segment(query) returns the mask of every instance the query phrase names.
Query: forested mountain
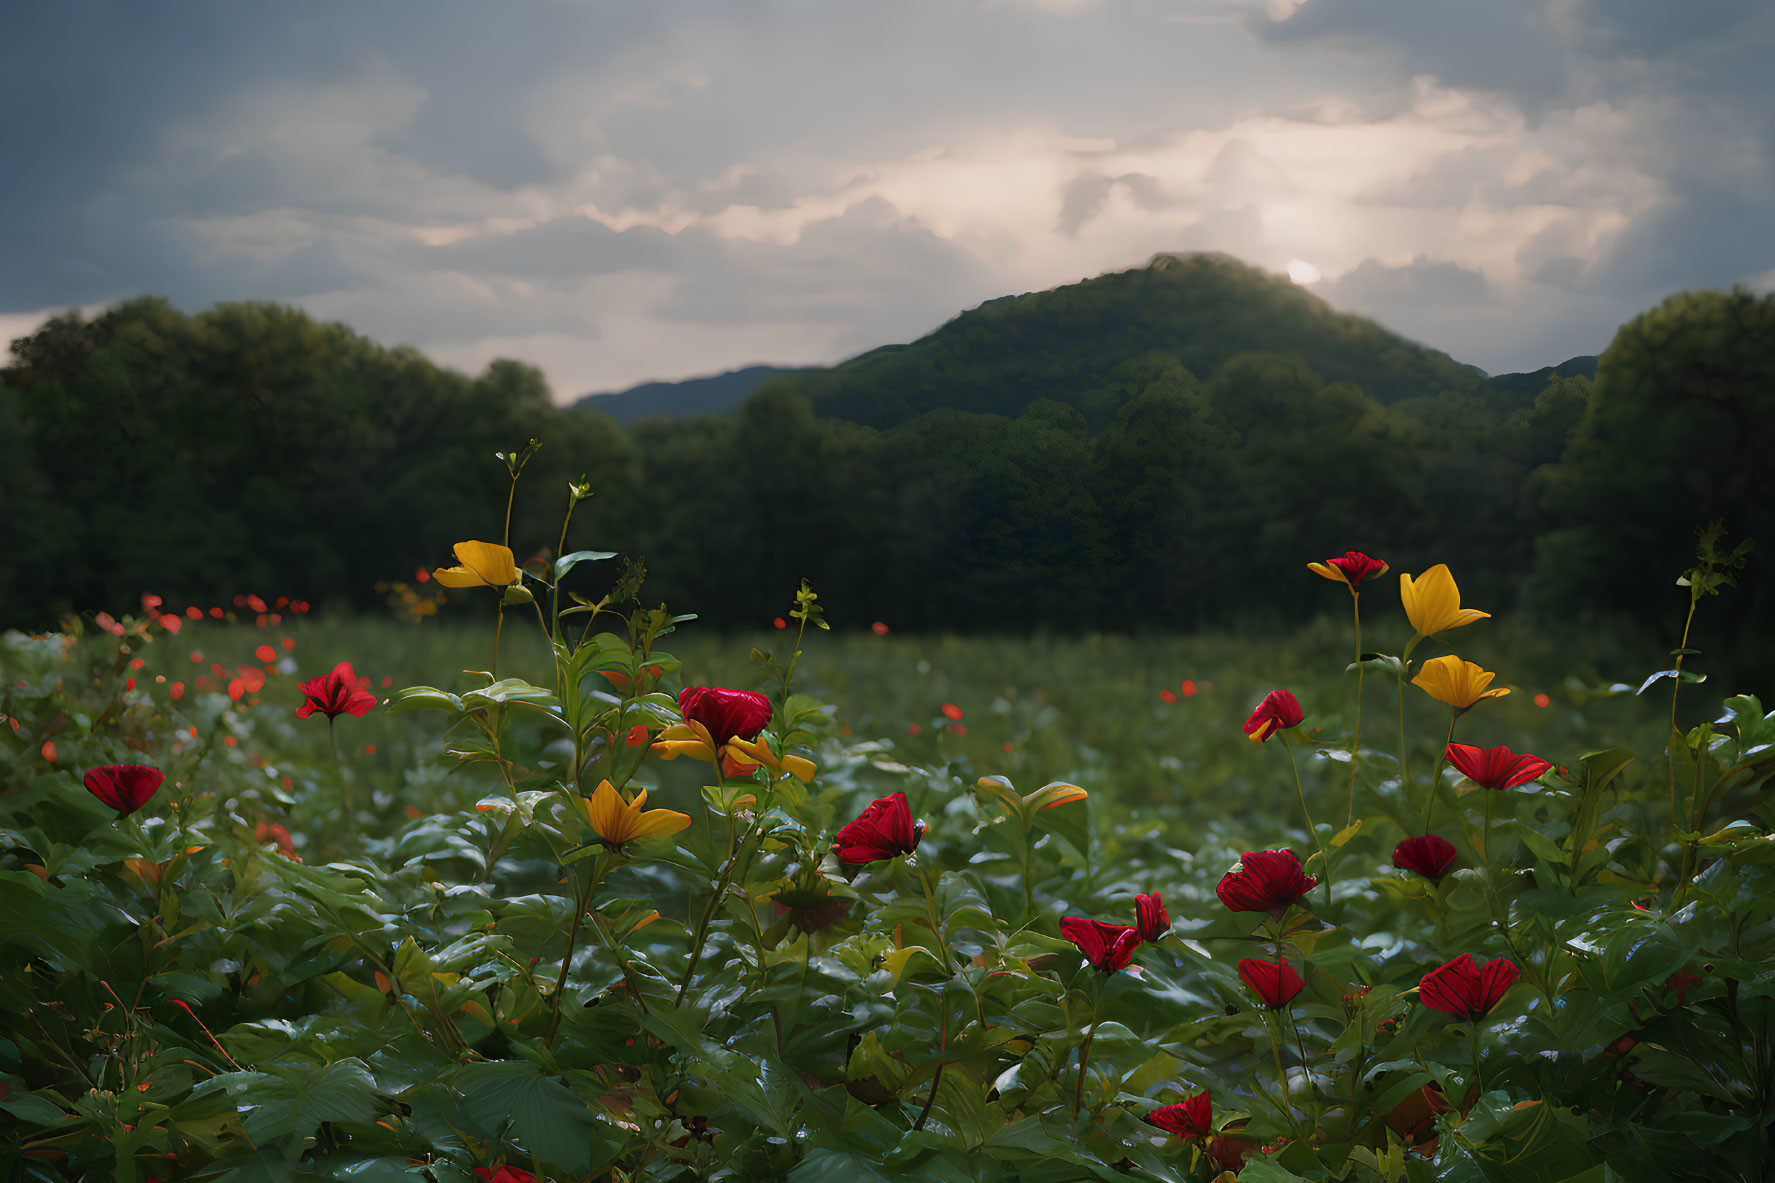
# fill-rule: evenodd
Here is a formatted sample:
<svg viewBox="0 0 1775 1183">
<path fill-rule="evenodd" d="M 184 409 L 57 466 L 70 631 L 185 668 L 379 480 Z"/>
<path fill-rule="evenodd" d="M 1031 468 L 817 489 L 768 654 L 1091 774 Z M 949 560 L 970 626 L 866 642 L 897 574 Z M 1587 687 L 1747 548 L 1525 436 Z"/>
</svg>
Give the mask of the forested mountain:
<svg viewBox="0 0 1775 1183">
<path fill-rule="evenodd" d="M 1128 394 L 1116 367 L 1143 354 L 1164 354 L 1197 374 L 1210 374 L 1242 352 L 1262 352 L 1293 357 L 1326 382 L 1349 381 L 1383 404 L 1445 391 L 1484 394 L 1506 411 L 1528 406 L 1553 377 L 1595 376 L 1596 357 L 1579 357 L 1529 373 L 1493 376 L 1399 337 L 1365 318 L 1342 313 L 1287 279 L 1218 254 L 1158 255 L 1147 265 L 1050 290 L 990 300 L 913 343 L 880 347 L 831 368 L 752 366 L 704 378 L 641 384 L 618 393 L 585 396 L 573 406 L 603 411 L 624 425 L 647 415 L 725 414 L 767 382 L 776 381 L 808 398 L 817 414 L 883 427 L 938 408 L 1015 415 L 1034 400 L 1049 399 L 1078 408 L 1095 429 L 1107 425 Z"/>
<path fill-rule="evenodd" d="M 795 369 L 758 365 L 701 378 L 643 383 L 618 392 L 587 395 L 576 401 L 574 407 L 599 411 L 626 425 L 646 415 L 683 416 L 697 414 L 723 414 L 733 411 L 757 388 L 771 378 L 795 373 Z"/>
<path fill-rule="evenodd" d="M 1156 352 L 1168 355 L 1195 375 L 1211 376 L 1239 354 L 1260 352 L 1290 357 L 1327 382 L 1351 382 L 1380 404 L 1449 391 L 1471 394 L 1483 388 L 1484 372 L 1410 342 L 1363 318 L 1340 312 L 1287 279 L 1219 254 L 1158 255 L 1148 265 L 1045 291 L 987 301 L 913 344 L 880 348 L 828 370 L 808 371 L 784 380 L 810 400 L 817 414 L 885 428 L 936 408 L 1013 415 L 1035 400 L 1050 399 L 1077 408 L 1094 428 L 1108 425 L 1128 392 L 1115 372 L 1124 362 Z"/>
<path fill-rule="evenodd" d="M 812 579 L 838 623 L 886 619 L 899 628 L 1179 628 L 1324 610 L 1324 591 L 1303 564 L 1354 547 L 1382 555 L 1400 572 L 1450 561 L 1473 603 L 1559 619 L 1617 614 L 1670 630 L 1696 526 L 1714 517 L 1761 541 L 1745 583 L 1703 626 L 1735 629 L 1741 654 L 1770 653 L 1775 415 L 1775 296 L 1686 292 L 1624 326 L 1590 377 L 1589 358 L 1494 380 L 1224 257 L 1161 258 L 1150 267 L 982 306 L 918 342 L 822 370 L 773 375 L 731 415 L 646 416 L 625 429 L 593 405 L 555 407 L 536 369 L 501 360 L 473 379 L 275 304 L 228 304 L 188 317 L 154 297 L 135 298 L 89 321 L 71 313 L 17 343 L 0 382 L 0 626 L 42 623 L 61 610 L 127 609 L 141 591 L 204 599 L 247 589 L 360 607 L 376 603 L 375 585 L 448 560 L 453 541 L 502 536 L 507 479 L 491 453 L 537 436 L 544 445 L 517 496 L 512 543 L 524 556 L 553 548 L 567 478 L 585 472 L 596 490 L 567 543 L 645 556 L 648 600 L 681 605 L 717 625 L 753 625 L 777 615 L 800 577 Z"/>
</svg>

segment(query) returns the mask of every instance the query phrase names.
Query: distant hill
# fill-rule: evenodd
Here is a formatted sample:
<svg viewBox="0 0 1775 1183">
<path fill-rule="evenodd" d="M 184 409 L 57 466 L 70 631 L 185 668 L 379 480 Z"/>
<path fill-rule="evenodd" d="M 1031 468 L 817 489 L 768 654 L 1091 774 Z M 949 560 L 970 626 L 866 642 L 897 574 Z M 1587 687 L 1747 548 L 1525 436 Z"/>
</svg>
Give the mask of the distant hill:
<svg viewBox="0 0 1775 1183">
<path fill-rule="evenodd" d="M 1095 429 L 1108 425 L 1126 395 L 1125 365 L 1160 354 L 1173 358 L 1205 384 L 1232 358 L 1251 353 L 1278 355 L 1305 366 L 1322 383 L 1349 382 L 1383 405 L 1450 392 L 1479 396 L 1501 412 L 1530 406 L 1552 377 L 1595 376 L 1596 357 L 1579 357 L 1531 372 L 1488 377 L 1484 371 L 1395 334 L 1369 319 L 1341 312 L 1289 279 L 1220 254 L 1156 255 L 1147 265 L 1044 291 L 989 300 L 912 343 L 883 346 L 827 369 L 756 366 L 687 381 L 646 383 L 622 392 L 584 397 L 574 406 L 597 409 L 626 424 L 648 415 L 728 414 L 767 383 L 779 382 L 808 398 L 817 415 L 886 428 L 932 411 L 953 410 L 1014 416 L 1043 398 L 1074 406 Z"/>
<path fill-rule="evenodd" d="M 1555 366 L 1544 367 L 1535 371 L 1491 376 L 1487 384 L 1494 392 L 1513 405 L 1530 406 L 1538 394 L 1555 378 L 1569 378 L 1581 376 L 1594 381 L 1596 377 L 1598 357 L 1586 355 L 1572 358 Z"/>
<path fill-rule="evenodd" d="M 785 381 L 809 398 L 817 414 L 885 427 L 939 408 L 1015 415 L 1031 402 L 1046 398 L 1076 406 L 1097 424 L 1115 409 L 1091 397 L 1122 363 L 1156 351 L 1173 356 L 1203 382 L 1239 353 L 1284 354 L 1303 363 L 1324 382 L 1350 381 L 1382 404 L 1447 391 L 1478 393 L 1484 388 L 1485 372 L 1394 334 L 1366 318 L 1343 313 L 1289 280 L 1220 254 L 1158 255 L 1147 265 L 1044 291 L 990 300 L 912 344 L 877 349 L 834 367 L 787 376 Z"/>
<path fill-rule="evenodd" d="M 595 409 L 608 414 L 619 423 L 627 424 L 648 415 L 683 416 L 702 414 L 724 414 L 738 408 L 751 393 L 771 377 L 799 373 L 797 369 L 759 365 L 706 377 L 677 381 L 644 383 L 620 392 L 587 395 L 573 403 L 574 409 Z"/>
</svg>

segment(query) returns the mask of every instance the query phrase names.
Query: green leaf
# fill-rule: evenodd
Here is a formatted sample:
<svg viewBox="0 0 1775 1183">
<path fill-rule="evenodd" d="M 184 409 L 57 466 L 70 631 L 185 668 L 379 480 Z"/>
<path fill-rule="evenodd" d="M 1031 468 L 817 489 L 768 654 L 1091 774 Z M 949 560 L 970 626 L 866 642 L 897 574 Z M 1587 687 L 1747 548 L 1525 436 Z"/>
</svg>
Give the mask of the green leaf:
<svg viewBox="0 0 1775 1183">
<path fill-rule="evenodd" d="M 594 1150 L 593 1115 L 589 1105 L 555 1079 L 544 1076 L 538 1066 L 526 1061 L 493 1061 L 467 1065 L 458 1071 L 455 1081 L 463 1096 L 463 1115 L 491 1138 L 506 1130 L 539 1158 L 580 1176 L 590 1171 Z"/>
<path fill-rule="evenodd" d="M 824 1148 L 815 1148 L 787 1175 L 791 1183 L 893 1183 L 906 1177 L 897 1173 L 891 1177 L 882 1173 L 873 1162 L 863 1155 L 852 1151 L 841 1151 Z"/>
<path fill-rule="evenodd" d="M 65 1120 L 68 1116 L 63 1110 L 42 1096 L 27 1094 L 6 1100 L 0 1100 L 0 1111 L 5 1111 L 20 1119 L 40 1125 L 52 1125 Z"/>
<path fill-rule="evenodd" d="M 243 1074 L 252 1078 L 236 1097 L 240 1106 L 257 1106 L 243 1118 L 243 1128 L 256 1143 L 292 1135 L 307 1137 L 323 1122 L 366 1123 L 373 1121 L 378 1113 L 374 1080 L 364 1062 L 352 1057 L 313 1070 L 273 1066 L 265 1073 Z"/>
<path fill-rule="evenodd" d="M 557 583 L 579 563 L 589 561 L 595 562 L 607 560 L 617 556 L 617 552 L 607 552 L 591 550 L 581 550 L 561 556 L 554 563 L 554 579 Z"/>
<path fill-rule="evenodd" d="M 429 686 L 415 686 L 398 691 L 385 700 L 384 709 L 391 714 L 421 709 L 433 709 L 460 712 L 465 709 L 463 700 L 453 693 Z"/>
</svg>

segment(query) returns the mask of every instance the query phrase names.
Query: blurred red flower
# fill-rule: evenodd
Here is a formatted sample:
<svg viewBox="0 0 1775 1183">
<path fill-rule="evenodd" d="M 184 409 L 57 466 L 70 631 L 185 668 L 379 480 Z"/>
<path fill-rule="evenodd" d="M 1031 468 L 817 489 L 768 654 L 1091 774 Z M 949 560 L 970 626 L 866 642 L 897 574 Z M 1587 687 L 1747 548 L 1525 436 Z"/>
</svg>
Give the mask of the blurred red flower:
<svg viewBox="0 0 1775 1183">
<path fill-rule="evenodd" d="M 84 783 L 88 791 L 105 804 L 118 811 L 119 817 L 126 816 L 140 809 L 154 795 L 165 779 L 164 774 L 155 768 L 139 765 L 96 767 L 85 774 Z"/>
<path fill-rule="evenodd" d="M 1520 975 L 1520 968 L 1507 958 L 1492 959 L 1480 967 L 1471 954 L 1464 954 L 1424 975 L 1420 983 L 1419 996 L 1426 1007 L 1468 1020 L 1476 1020 L 1489 1014 Z"/>
<path fill-rule="evenodd" d="M 1247 986 L 1254 992 L 1268 1009 L 1275 1010 L 1285 1006 L 1304 989 L 1305 982 L 1287 961 L 1276 962 L 1245 958 L 1238 963 L 1238 973 Z"/>
<path fill-rule="evenodd" d="M 1066 916 L 1060 922 L 1060 935 L 1080 948 L 1089 963 L 1100 972 L 1112 974 L 1126 967 L 1141 944 L 1140 932 L 1136 928 L 1097 921 L 1075 916 Z"/>
<path fill-rule="evenodd" d="M 1267 695 L 1242 727 L 1252 742 L 1264 742 L 1279 730 L 1299 725 L 1304 720 L 1304 713 L 1293 695 L 1286 690 L 1277 690 Z"/>
<path fill-rule="evenodd" d="M 1210 1092 L 1205 1091 L 1182 1102 L 1160 1107 L 1148 1113 L 1143 1120 L 1150 1124 L 1179 1136 L 1189 1138 L 1203 1138 L 1212 1133 L 1212 1113 Z"/>
<path fill-rule="evenodd" d="M 685 721 L 699 724 L 706 729 L 716 749 L 736 738 L 749 740 L 755 738 L 771 720 L 772 710 L 769 699 L 762 694 L 718 687 L 693 686 L 684 688 L 678 695 L 679 710 Z"/>
<path fill-rule="evenodd" d="M 1450 743 L 1446 748 L 1447 760 L 1470 780 L 1488 789 L 1503 790 L 1537 779 L 1552 766 L 1550 762 L 1533 755 L 1512 753 L 1506 745 L 1483 749 L 1467 745 Z"/>
<path fill-rule="evenodd" d="M 1396 846 L 1393 858 L 1393 866 L 1409 870 L 1437 882 L 1445 875 L 1456 859 L 1456 849 L 1450 842 L 1438 836 L 1428 834 L 1403 840 Z"/>
<path fill-rule="evenodd" d="M 1317 885 L 1316 877 L 1304 875 L 1298 856 L 1288 849 L 1244 853 L 1239 863 L 1222 877 L 1217 886 L 1217 896 L 1232 911 L 1266 911 L 1278 917 Z"/>
<path fill-rule="evenodd" d="M 952 721 L 960 721 L 964 716 L 963 709 L 952 703 L 945 703 L 941 709 L 941 713 L 947 718 Z"/>
<path fill-rule="evenodd" d="M 359 718 L 376 705 L 375 696 L 362 688 L 350 662 L 342 662 L 329 673 L 319 678 L 299 684 L 306 701 L 297 710 L 297 717 L 307 717 L 317 711 L 326 715 L 331 721 L 343 712 Z"/>
<path fill-rule="evenodd" d="M 295 854 L 293 840 L 287 828 L 280 824 L 269 824 L 261 822 L 256 825 L 255 842 L 261 845 L 274 842 L 286 857 L 294 858 Z"/>
<path fill-rule="evenodd" d="M 487 1183 L 534 1183 L 536 1177 L 531 1173 L 510 1165 L 503 1165 L 496 1169 L 481 1167 L 474 1168 L 476 1175 Z"/>
<path fill-rule="evenodd" d="M 875 635 L 880 636 L 884 636 L 889 632 L 889 628 L 884 622 L 876 621 L 871 627 Z"/>
<path fill-rule="evenodd" d="M 908 800 L 903 792 L 874 800 L 854 821 L 839 830 L 832 848 L 843 862 L 854 865 L 883 860 L 914 852 L 922 838 L 926 824 L 913 821 Z"/>
<path fill-rule="evenodd" d="M 1159 892 L 1148 894 L 1135 895 L 1136 915 L 1136 927 L 1142 942 L 1156 942 L 1169 932 L 1171 923 Z"/>
</svg>

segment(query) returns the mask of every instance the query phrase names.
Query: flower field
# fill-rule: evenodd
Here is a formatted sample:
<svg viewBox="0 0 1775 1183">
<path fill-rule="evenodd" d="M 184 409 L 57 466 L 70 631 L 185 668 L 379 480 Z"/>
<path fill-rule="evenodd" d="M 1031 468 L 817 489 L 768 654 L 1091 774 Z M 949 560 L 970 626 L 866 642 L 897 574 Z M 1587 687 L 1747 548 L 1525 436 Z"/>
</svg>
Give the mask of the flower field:
<svg viewBox="0 0 1775 1183">
<path fill-rule="evenodd" d="M 1775 765 L 1775 721 L 1754 696 L 1700 682 L 1684 622 L 1731 582 L 1733 564 L 1708 535 L 1678 597 L 1670 668 L 1597 672 L 1575 656 L 1583 637 L 1537 638 L 1461 599 L 1457 569 L 1401 573 L 1356 553 L 1264 577 L 1322 579 L 1329 615 L 1289 636 L 979 640 L 903 637 L 885 621 L 826 632 L 825 606 L 805 584 L 754 638 L 699 637 L 694 619 L 648 603 L 626 568 L 602 600 L 582 593 L 616 556 L 584 551 L 521 564 L 504 545 L 474 539 L 421 581 L 453 588 L 446 618 L 397 623 L 324 619 L 286 597 L 113 606 L 46 636 L 5 635 L 0 700 L 0 1161 L 19 1179 L 706 1180 L 1451 1180 L 1766 1179 L 1774 1168 L 1775 843 L 1763 793 Z"/>
</svg>

